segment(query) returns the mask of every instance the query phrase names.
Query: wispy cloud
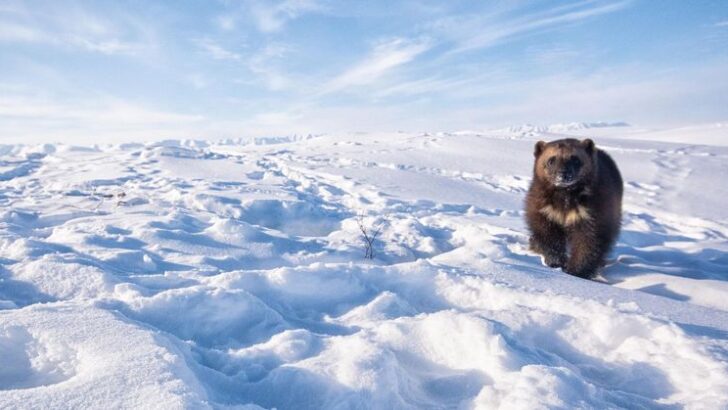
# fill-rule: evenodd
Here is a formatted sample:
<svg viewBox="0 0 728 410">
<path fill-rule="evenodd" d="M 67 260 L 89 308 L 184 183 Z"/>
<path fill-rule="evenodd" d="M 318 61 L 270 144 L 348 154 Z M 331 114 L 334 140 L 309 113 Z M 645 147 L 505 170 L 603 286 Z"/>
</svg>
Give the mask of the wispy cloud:
<svg viewBox="0 0 728 410">
<path fill-rule="evenodd" d="M 250 11 L 259 30 L 263 32 L 273 32 L 278 31 L 284 27 L 288 22 L 297 18 L 305 13 L 324 10 L 324 8 L 317 0 L 285 0 L 280 2 L 266 1 L 255 1 L 250 4 Z M 230 21 L 225 22 L 229 25 Z"/>
<path fill-rule="evenodd" d="M 333 79 L 324 86 L 322 90 L 322 94 L 331 93 L 336 91 L 340 91 L 348 87 L 365 85 L 373 83 L 394 69 L 407 63 L 413 60 L 422 53 L 430 49 L 431 45 L 429 41 L 423 40 L 417 40 L 415 41 L 399 38 L 392 40 L 380 43 L 375 46 L 368 57 L 364 59 Z"/>
<path fill-rule="evenodd" d="M 397 81 L 392 84 L 381 87 L 372 92 L 372 96 L 378 98 L 384 98 L 396 96 L 407 96 L 428 95 L 437 97 L 459 95 L 457 96 L 465 97 L 486 83 L 493 80 L 491 72 L 485 71 L 478 75 L 450 76 L 449 77 L 437 76 L 405 81 Z"/>
<path fill-rule="evenodd" d="M 205 75 L 197 73 L 187 75 L 186 79 L 194 88 L 200 90 L 206 88 L 210 83 L 210 81 Z"/>
<path fill-rule="evenodd" d="M 42 32 L 33 28 L 8 20 L 2 20 L 0 23 L 0 42 L 41 42 L 49 40 L 46 35 Z"/>
<path fill-rule="evenodd" d="M 370 95 L 376 98 L 433 94 L 440 96 L 468 97 L 484 84 L 493 83 L 493 70 L 498 71 L 491 63 L 469 72 L 461 70 L 467 66 L 460 63 L 452 66 L 458 69 L 437 70 L 438 74 L 432 75 L 433 70 L 440 66 L 447 65 L 453 55 L 465 51 L 485 48 L 506 42 L 519 36 L 545 29 L 561 27 L 592 17 L 620 10 L 628 5 L 628 1 L 605 4 L 598 4 L 591 0 L 557 6 L 541 12 L 523 15 L 515 4 L 507 4 L 492 8 L 489 12 L 474 16 L 459 16 L 440 19 L 425 25 L 431 38 L 421 49 L 416 44 L 400 55 L 412 58 L 424 50 L 437 48 L 432 57 L 417 66 L 417 70 L 410 70 L 396 81 L 382 82 L 377 88 L 370 91 Z M 374 55 L 330 82 L 324 91 L 345 89 L 355 85 L 375 83 L 390 68 L 386 62 L 396 60 L 389 57 L 385 46 L 383 50 L 375 50 Z M 551 45 L 531 49 L 528 54 L 542 66 L 556 66 L 581 54 L 570 48 Z M 397 49 L 398 44 L 394 43 L 391 48 Z M 382 64 L 372 63 L 380 60 L 380 56 Z M 521 17 L 511 17 L 515 13 Z"/>
<path fill-rule="evenodd" d="M 151 46 L 153 34 L 146 24 L 122 12 L 101 14 L 95 13 L 74 3 L 70 3 L 57 8 L 52 2 L 43 6 L 51 9 L 41 12 L 24 4 L 20 4 L 0 10 L 0 42 L 13 43 L 39 43 L 61 47 L 73 48 L 110 55 L 115 54 L 136 54 Z M 108 15 L 114 15 L 114 20 L 109 19 Z"/>
<path fill-rule="evenodd" d="M 237 20 L 237 16 L 229 14 L 225 14 L 216 17 L 215 21 L 219 27 L 223 30 L 228 31 L 233 30 L 236 26 Z"/>
<path fill-rule="evenodd" d="M 249 70 L 258 77 L 269 90 L 278 91 L 285 89 L 290 88 L 294 83 L 289 74 L 285 73 L 278 65 L 277 62 L 283 59 L 285 55 L 291 51 L 289 47 L 281 43 L 269 43 L 247 59 L 246 64 Z"/>
<path fill-rule="evenodd" d="M 280 61 L 291 51 L 290 47 L 282 43 L 271 42 L 263 45 L 257 50 L 253 52 L 241 53 L 229 50 L 209 38 L 195 40 L 194 42 L 203 52 L 216 60 L 227 61 L 234 63 L 245 68 L 257 78 L 254 80 L 244 80 L 238 79 L 234 81 L 239 83 L 263 85 L 269 90 L 278 91 L 290 88 L 293 83 L 289 74 L 282 70 L 279 66 Z M 192 84 L 199 84 L 198 81 Z"/>
<path fill-rule="evenodd" d="M 226 49 L 212 40 L 207 38 L 195 40 L 195 43 L 204 51 L 214 59 L 219 60 L 225 60 L 242 61 L 242 55 L 232 51 Z"/>
<path fill-rule="evenodd" d="M 580 22 L 590 18 L 624 9 L 631 2 L 628 0 L 609 3 L 597 3 L 590 1 L 569 4 L 553 8 L 541 13 L 529 14 L 522 17 L 509 18 L 505 12 L 500 12 L 489 15 L 472 17 L 455 17 L 442 19 L 433 24 L 433 29 L 446 37 L 450 37 L 456 44 L 451 52 L 460 52 L 490 47 L 515 37 L 548 29 L 556 28 Z"/>
</svg>

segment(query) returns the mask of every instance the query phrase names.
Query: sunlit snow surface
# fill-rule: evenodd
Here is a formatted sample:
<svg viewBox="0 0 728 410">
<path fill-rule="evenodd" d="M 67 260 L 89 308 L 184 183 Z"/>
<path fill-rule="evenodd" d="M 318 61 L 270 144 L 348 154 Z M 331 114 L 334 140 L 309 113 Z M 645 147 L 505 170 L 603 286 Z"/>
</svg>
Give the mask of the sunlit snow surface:
<svg viewBox="0 0 728 410">
<path fill-rule="evenodd" d="M 728 401 L 728 147 L 610 138 L 601 129 L 596 144 L 613 155 L 621 168 L 626 187 L 623 232 L 599 280 L 588 282 L 542 266 L 538 257 L 528 252 L 522 205 L 531 174 L 534 141 L 560 137 L 551 130 L 505 131 L 491 133 L 356 135 L 211 143 L 187 141 L 88 147 L 60 145 L 0 147 L 0 408 L 274 408 L 285 409 L 412 408 L 726 408 Z M 372 262 L 366 261 L 356 216 L 369 226 L 384 225 Z"/>
</svg>

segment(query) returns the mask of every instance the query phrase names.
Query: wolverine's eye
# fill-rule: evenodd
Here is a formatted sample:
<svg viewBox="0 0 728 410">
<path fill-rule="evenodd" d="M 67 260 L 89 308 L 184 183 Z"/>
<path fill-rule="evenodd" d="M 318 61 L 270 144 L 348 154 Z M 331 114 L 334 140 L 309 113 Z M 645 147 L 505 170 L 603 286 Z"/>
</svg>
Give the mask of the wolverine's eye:
<svg viewBox="0 0 728 410">
<path fill-rule="evenodd" d="M 568 161 L 569 165 L 573 167 L 580 167 L 581 165 L 581 160 L 576 156 L 571 156 Z"/>
<path fill-rule="evenodd" d="M 552 167 L 555 163 L 555 157 L 550 157 L 547 161 L 547 166 Z"/>
</svg>

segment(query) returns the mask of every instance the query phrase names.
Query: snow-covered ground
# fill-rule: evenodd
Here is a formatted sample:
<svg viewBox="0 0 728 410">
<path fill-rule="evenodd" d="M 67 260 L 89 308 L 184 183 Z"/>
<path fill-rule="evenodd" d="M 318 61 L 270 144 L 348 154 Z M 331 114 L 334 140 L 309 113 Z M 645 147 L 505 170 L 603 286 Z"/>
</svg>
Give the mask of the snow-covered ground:
<svg viewBox="0 0 728 410">
<path fill-rule="evenodd" d="M 0 408 L 265 408 L 294 409 L 403 408 L 726 408 L 728 404 L 728 151 L 728 127 L 716 126 L 707 133 L 635 131 L 626 126 L 566 126 L 505 129 L 486 133 L 355 135 L 208 142 L 180 141 L 86 147 L 60 145 L 0 147 Z M 545 267 L 528 251 L 522 204 L 531 175 L 533 142 L 565 135 L 596 136 L 597 144 L 618 160 L 626 185 L 623 232 L 604 272 L 597 281 L 582 280 Z M 372 261 L 366 261 L 357 219 L 360 214 L 366 227 L 384 226 Z"/>
</svg>

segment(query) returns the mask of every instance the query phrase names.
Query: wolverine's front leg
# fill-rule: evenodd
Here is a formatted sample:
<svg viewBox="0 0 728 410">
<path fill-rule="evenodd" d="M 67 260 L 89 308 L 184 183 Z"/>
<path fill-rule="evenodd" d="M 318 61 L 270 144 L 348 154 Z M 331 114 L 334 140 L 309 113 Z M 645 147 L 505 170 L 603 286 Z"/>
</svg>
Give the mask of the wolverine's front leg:
<svg viewBox="0 0 728 410">
<path fill-rule="evenodd" d="M 600 242 L 594 227 L 587 223 L 576 225 L 569 230 L 568 236 L 569 252 L 569 257 L 564 269 L 565 273 L 584 278 L 591 278 L 595 275 L 597 270 L 601 265 L 603 261 L 605 251 L 605 247 Z"/>
<path fill-rule="evenodd" d="M 528 219 L 532 234 L 529 240 L 529 244 L 532 251 L 541 254 L 544 258 L 544 263 L 551 268 L 562 267 L 566 264 L 566 233 L 562 227 L 540 215 L 533 215 Z"/>
</svg>

